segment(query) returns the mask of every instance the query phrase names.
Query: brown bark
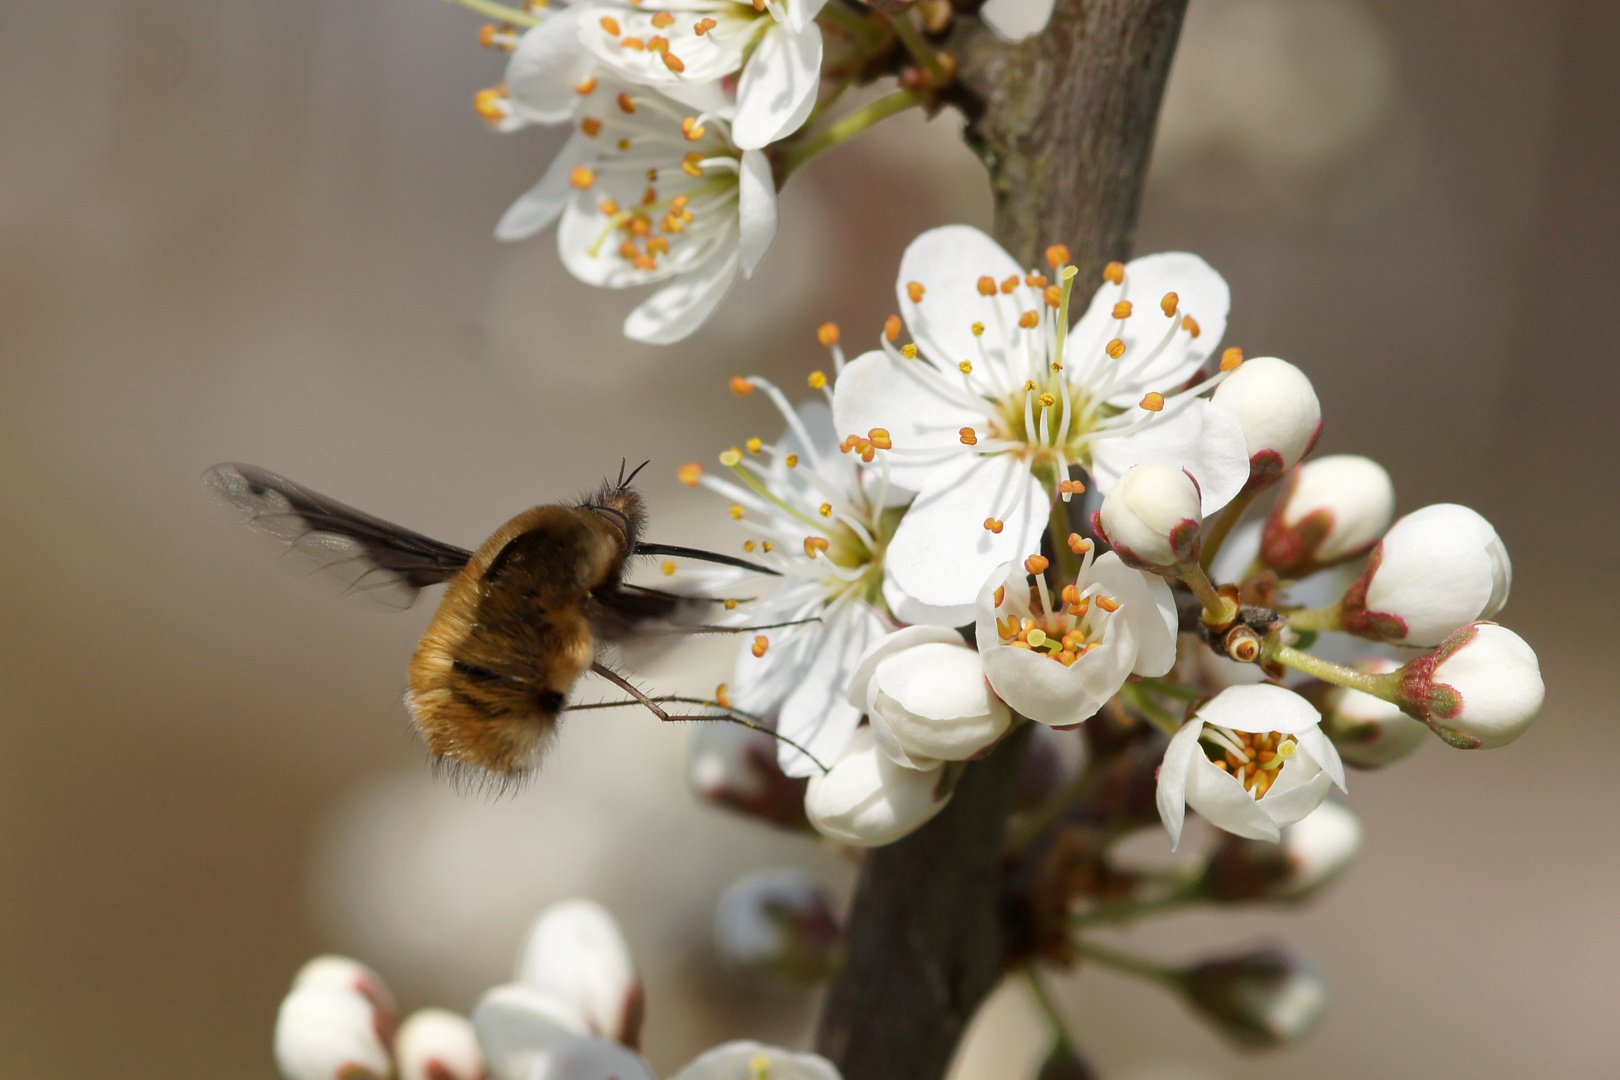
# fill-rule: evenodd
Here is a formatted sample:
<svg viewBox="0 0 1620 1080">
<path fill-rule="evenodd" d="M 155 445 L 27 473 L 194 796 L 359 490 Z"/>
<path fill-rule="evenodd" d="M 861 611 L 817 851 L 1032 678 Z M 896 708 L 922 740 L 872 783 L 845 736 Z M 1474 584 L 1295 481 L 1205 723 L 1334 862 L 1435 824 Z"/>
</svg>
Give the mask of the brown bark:
<svg viewBox="0 0 1620 1080">
<path fill-rule="evenodd" d="M 1016 46 L 1000 43 L 972 18 L 963 18 L 952 40 L 961 80 L 949 96 L 968 116 L 967 138 L 987 164 L 996 201 L 996 238 L 1025 266 L 1042 265 L 1046 246 L 1063 242 L 1080 271 L 1076 288 L 1081 304 L 1098 282 L 1104 262 L 1129 256 L 1161 98 L 1187 0 L 1058 0 L 1046 32 Z M 872 852 L 863 866 L 849 917 L 846 964 L 829 990 L 817 1038 L 818 1050 L 837 1064 L 846 1080 L 939 1080 L 970 1021 L 1005 969 L 1001 855 L 1005 826 L 1028 733 L 1026 729 L 966 769 L 950 805 L 927 826 L 899 842 Z"/>
</svg>

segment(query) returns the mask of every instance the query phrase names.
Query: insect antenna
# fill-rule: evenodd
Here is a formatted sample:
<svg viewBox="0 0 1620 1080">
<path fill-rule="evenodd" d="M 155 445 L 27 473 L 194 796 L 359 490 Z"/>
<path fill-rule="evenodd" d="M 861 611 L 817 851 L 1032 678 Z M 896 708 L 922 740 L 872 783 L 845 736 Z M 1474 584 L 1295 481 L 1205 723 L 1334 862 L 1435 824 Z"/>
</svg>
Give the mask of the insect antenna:
<svg viewBox="0 0 1620 1080">
<path fill-rule="evenodd" d="M 626 463 L 625 459 L 621 459 L 621 470 L 618 485 L 621 489 L 627 486 L 633 482 L 638 474 L 650 463 L 650 459 L 645 461 L 634 470 L 630 472 L 629 476 L 624 476 L 624 470 Z"/>
<path fill-rule="evenodd" d="M 741 633 L 818 623 L 823 621 L 819 616 L 798 620 L 754 626 L 729 627 L 709 624 L 698 624 L 655 629 L 641 628 L 636 631 L 638 636 L 663 636 L 680 634 Z"/>
<path fill-rule="evenodd" d="M 732 707 L 722 706 L 717 702 L 675 695 L 649 696 L 628 680 L 599 662 L 592 664 L 593 671 L 631 695 L 632 700 L 565 706 L 567 711 L 579 711 L 640 704 L 655 714 L 660 720 L 665 722 L 722 721 L 734 723 L 766 734 L 800 752 L 825 774 L 829 768 L 801 745 L 766 726 L 756 718 Z M 659 702 L 671 702 L 700 705 L 727 710 L 719 714 L 693 715 L 672 714 L 660 707 Z"/>
<path fill-rule="evenodd" d="M 737 567 L 773 576 L 781 576 L 780 572 L 740 558 L 704 550 L 675 545 L 642 542 L 637 544 L 635 553 L 642 555 L 660 555 L 680 557 Z"/>
</svg>

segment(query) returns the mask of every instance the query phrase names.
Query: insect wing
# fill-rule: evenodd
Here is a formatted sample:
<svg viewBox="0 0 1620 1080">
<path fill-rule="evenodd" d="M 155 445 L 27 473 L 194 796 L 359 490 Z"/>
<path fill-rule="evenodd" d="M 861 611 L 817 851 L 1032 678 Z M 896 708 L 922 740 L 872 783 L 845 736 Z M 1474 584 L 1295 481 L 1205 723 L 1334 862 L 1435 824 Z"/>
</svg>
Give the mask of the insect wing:
<svg viewBox="0 0 1620 1080">
<path fill-rule="evenodd" d="M 411 606 L 421 588 L 450 579 L 468 563 L 472 552 L 435 540 L 337 502 L 268 470 L 240 463 L 222 463 L 204 472 L 203 486 L 223 504 L 242 515 L 249 528 L 277 542 L 284 565 L 310 582 L 366 606 L 401 611 Z"/>
</svg>

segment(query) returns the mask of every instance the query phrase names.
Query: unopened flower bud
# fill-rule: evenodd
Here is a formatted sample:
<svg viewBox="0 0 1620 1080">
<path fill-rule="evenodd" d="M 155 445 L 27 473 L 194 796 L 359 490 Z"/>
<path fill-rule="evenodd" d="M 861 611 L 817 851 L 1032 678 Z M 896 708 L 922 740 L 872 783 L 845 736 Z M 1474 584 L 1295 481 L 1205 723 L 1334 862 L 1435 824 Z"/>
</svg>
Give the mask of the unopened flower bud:
<svg viewBox="0 0 1620 1080">
<path fill-rule="evenodd" d="M 1278 845 L 1231 835 L 1225 836 L 1206 864 L 1202 888 L 1212 898 L 1224 901 L 1270 900 L 1287 901 L 1303 899 L 1320 889 L 1348 866 L 1360 850 L 1363 829 L 1354 813 L 1338 802 L 1326 801 L 1298 822 L 1283 828 Z"/>
<path fill-rule="evenodd" d="M 1263 948 L 1256 951 L 1203 962 L 1184 972 L 1184 990 L 1191 1005 L 1230 1039 L 1244 1047 L 1269 1048 L 1296 1042 L 1308 1035 L 1322 1016 L 1326 1003 L 1326 983 L 1302 958 L 1280 948 Z"/>
<path fill-rule="evenodd" d="M 840 1074 L 833 1064 L 816 1054 L 795 1052 L 751 1041 L 740 1040 L 723 1044 L 701 1054 L 677 1073 L 673 1080 L 793 1080 L 840 1080 Z"/>
<path fill-rule="evenodd" d="M 1524 733 L 1539 712 L 1545 694 L 1536 654 L 1516 633 L 1494 623 L 1482 622 L 1458 629 L 1433 652 L 1408 663 L 1401 671 L 1400 696 L 1402 706 L 1453 746 L 1464 749 L 1494 748 L 1510 743 Z"/>
<path fill-rule="evenodd" d="M 897 763 L 913 768 L 931 769 L 942 761 L 964 761 L 999 739 L 1011 723 L 1011 710 L 991 691 L 979 653 L 969 647 L 953 629 L 913 625 L 882 638 L 866 651 L 849 682 L 849 700 L 868 714 L 876 744 Z"/>
<path fill-rule="evenodd" d="M 1341 627 L 1355 634 L 1400 644 L 1434 646 L 1459 627 L 1495 615 L 1507 601 L 1511 582 L 1511 565 L 1506 549 L 1488 521 L 1471 509 L 1455 504 L 1433 504 L 1400 518 L 1372 551 L 1367 569 L 1341 600 Z"/>
<path fill-rule="evenodd" d="M 398 1064 L 400 1080 L 484 1080 L 487 1074 L 483 1057 L 471 1022 L 459 1014 L 442 1009 L 428 1008 L 412 1013 L 401 1026 L 395 1041 L 395 1054 Z"/>
<path fill-rule="evenodd" d="M 643 991 L 626 943 L 616 922 L 607 910 L 591 900 L 577 899 L 552 904 L 536 919 L 518 956 L 516 980 L 578 1011 L 588 1033 L 635 1047 L 638 1043 L 643 1010 Z"/>
<path fill-rule="evenodd" d="M 722 895 L 716 909 L 714 931 L 717 952 L 724 963 L 734 969 L 796 985 L 812 985 L 831 977 L 841 960 L 842 934 L 829 893 L 800 868 L 784 868 L 754 872 L 735 881 Z"/>
<path fill-rule="evenodd" d="M 857 847 L 877 847 L 893 842 L 922 826 L 943 808 L 950 798 L 944 766 L 923 770 L 900 766 L 878 748 L 869 725 L 859 728 L 842 754 L 827 773 L 811 777 L 804 807 L 813 826 L 826 836 Z"/>
<path fill-rule="evenodd" d="M 1201 498 L 1197 484 L 1187 472 L 1163 463 L 1147 463 L 1131 467 L 1111 489 L 1093 518 L 1094 527 L 1126 564 L 1140 570 L 1167 573 L 1177 566 L 1197 561 L 1201 547 Z"/>
<path fill-rule="evenodd" d="M 776 741 L 770 734 L 731 723 L 697 724 L 688 746 L 687 775 L 693 793 L 710 802 L 792 829 L 808 829 L 802 804 L 808 779 L 789 777 L 779 767 Z"/>
<path fill-rule="evenodd" d="M 1431 738 L 1425 725 L 1405 713 L 1398 705 L 1366 693 L 1345 687 L 1331 687 L 1323 697 L 1323 730 L 1333 742 L 1346 764 L 1365 769 L 1379 768 L 1409 756 Z M 1383 658 L 1371 658 L 1356 664 L 1358 669 L 1376 674 L 1384 674 L 1397 670 L 1397 663 Z"/>
<path fill-rule="evenodd" d="M 1308 454 L 1321 429 L 1320 404 L 1309 379 L 1296 366 L 1275 357 L 1259 357 L 1247 360 L 1229 374 L 1212 396 L 1212 404 L 1234 415 L 1241 424 L 1250 459 L 1250 474 L 1246 487 L 1250 491 L 1269 486 Z"/>
<path fill-rule="evenodd" d="M 301 970 L 278 1012 L 274 1040 L 274 1051 L 278 1067 L 288 1080 L 381 1080 L 393 1072 L 389 1047 L 397 1020 L 390 993 L 374 972 L 359 963 L 340 957 L 319 957 Z"/>
<path fill-rule="evenodd" d="M 1388 472 L 1374 460 L 1356 455 L 1331 455 L 1303 464 L 1291 474 L 1263 530 L 1260 553 L 1263 562 L 1284 578 L 1299 579 L 1327 566 L 1365 554 L 1390 527 L 1396 498 Z"/>
</svg>

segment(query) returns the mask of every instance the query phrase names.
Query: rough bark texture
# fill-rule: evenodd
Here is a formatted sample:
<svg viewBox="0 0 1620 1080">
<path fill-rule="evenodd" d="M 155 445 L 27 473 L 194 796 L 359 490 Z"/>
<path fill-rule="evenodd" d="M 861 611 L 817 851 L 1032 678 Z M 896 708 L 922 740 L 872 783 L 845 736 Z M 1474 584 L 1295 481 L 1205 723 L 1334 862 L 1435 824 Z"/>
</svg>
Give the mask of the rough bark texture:
<svg viewBox="0 0 1620 1080">
<path fill-rule="evenodd" d="M 1064 242 L 1081 273 L 1076 285 L 1082 302 L 1099 281 L 1104 262 L 1129 256 L 1161 98 L 1187 0 L 1058 0 L 1046 32 L 1012 47 L 999 42 L 972 18 L 962 18 L 950 44 L 958 57 L 960 83 L 949 96 L 969 117 L 967 136 L 989 167 L 997 210 L 997 238 L 1023 265 L 1037 266 L 1047 245 Z M 849 918 L 846 965 L 830 988 L 818 1035 L 818 1050 L 839 1065 L 846 1080 L 939 1080 L 977 1007 L 998 982 L 1005 966 L 1001 848 L 1028 730 L 967 768 L 949 807 L 918 833 L 871 853 L 861 873 Z"/>
</svg>

